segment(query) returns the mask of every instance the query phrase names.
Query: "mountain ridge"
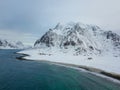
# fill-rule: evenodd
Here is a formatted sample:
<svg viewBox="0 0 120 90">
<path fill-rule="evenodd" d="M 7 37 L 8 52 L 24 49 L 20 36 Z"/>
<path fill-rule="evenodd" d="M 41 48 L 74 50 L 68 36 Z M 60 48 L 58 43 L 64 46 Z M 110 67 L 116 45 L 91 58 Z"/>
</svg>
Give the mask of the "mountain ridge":
<svg viewBox="0 0 120 90">
<path fill-rule="evenodd" d="M 25 48 L 25 45 L 20 41 L 13 41 L 5 39 L 0 39 L 0 49 L 21 49 Z"/>
</svg>

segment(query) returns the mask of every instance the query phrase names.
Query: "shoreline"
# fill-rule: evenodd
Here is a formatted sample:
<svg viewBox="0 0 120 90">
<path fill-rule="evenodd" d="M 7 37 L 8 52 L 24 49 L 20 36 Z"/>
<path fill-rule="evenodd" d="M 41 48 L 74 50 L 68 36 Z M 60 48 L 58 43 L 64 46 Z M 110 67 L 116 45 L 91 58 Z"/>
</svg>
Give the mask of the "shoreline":
<svg viewBox="0 0 120 90">
<path fill-rule="evenodd" d="M 99 76 L 112 81 L 116 83 L 119 83 L 120 85 L 120 74 L 115 74 L 117 73 L 108 72 L 97 68 L 89 67 L 91 66 L 79 65 L 71 64 L 58 62 L 54 62 L 47 60 L 39 60 L 39 61 L 52 63 L 53 64 L 62 66 L 75 69 L 82 70 L 89 72 L 92 74 L 97 75 L 95 76 Z M 29 60 L 24 57 L 29 56 L 31 55 L 21 53 L 17 53 L 17 54 L 21 54 L 23 56 L 17 57 L 16 58 L 16 59 L 30 61 L 36 61 L 34 60 Z"/>
<path fill-rule="evenodd" d="M 23 57 L 29 56 L 31 55 L 25 54 L 20 54 L 22 56 L 16 57 L 16 59 L 21 60 L 28 60 Z M 20 53 L 15 52 L 15 54 L 19 54 Z M 31 61 L 32 61 L 32 60 L 31 59 Z"/>
</svg>

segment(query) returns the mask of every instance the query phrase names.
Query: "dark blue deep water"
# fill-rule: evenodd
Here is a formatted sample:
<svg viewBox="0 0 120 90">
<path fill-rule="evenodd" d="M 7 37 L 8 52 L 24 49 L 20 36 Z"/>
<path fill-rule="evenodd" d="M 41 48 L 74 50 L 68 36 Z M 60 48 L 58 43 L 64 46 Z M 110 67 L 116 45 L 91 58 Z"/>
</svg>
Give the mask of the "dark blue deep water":
<svg viewBox="0 0 120 90">
<path fill-rule="evenodd" d="M 32 61 L 18 60 L 15 58 L 21 55 L 16 54 L 14 53 L 20 50 L 0 50 L 0 90 L 120 90 L 120 85 L 114 83 L 106 80 L 97 76 L 95 76 L 86 72 L 84 72 L 76 70 L 69 68 L 64 67 L 55 65 L 46 62 L 36 61 Z"/>
</svg>

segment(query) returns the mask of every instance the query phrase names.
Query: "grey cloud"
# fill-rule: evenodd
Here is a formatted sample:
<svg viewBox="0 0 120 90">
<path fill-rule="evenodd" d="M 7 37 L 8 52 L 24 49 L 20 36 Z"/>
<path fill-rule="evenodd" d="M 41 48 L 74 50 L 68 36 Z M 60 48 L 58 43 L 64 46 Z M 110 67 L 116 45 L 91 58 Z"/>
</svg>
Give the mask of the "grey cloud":
<svg viewBox="0 0 120 90">
<path fill-rule="evenodd" d="M 120 4 L 119 6 L 120 0 L 0 0 L 0 29 L 7 29 L 24 32 L 27 32 L 35 34 L 38 36 L 41 35 L 50 28 L 55 26 L 57 22 L 63 22 L 65 23 L 70 21 L 87 23 L 88 24 L 95 24 L 103 28 L 108 29 L 115 30 L 113 31 L 120 32 L 120 26 Z"/>
</svg>

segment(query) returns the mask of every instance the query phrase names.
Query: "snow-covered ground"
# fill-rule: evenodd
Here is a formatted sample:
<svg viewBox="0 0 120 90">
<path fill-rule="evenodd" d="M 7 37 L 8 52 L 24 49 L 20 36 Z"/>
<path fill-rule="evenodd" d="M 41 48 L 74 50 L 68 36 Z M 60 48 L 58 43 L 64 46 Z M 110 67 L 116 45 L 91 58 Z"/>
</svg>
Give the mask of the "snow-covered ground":
<svg viewBox="0 0 120 90">
<path fill-rule="evenodd" d="M 95 68 L 103 70 L 110 73 L 120 74 L 120 57 L 116 57 L 109 53 L 98 55 L 93 55 L 89 56 L 88 54 L 88 56 L 80 55 L 76 56 L 69 53 L 65 53 L 56 51 L 54 49 L 54 54 L 52 51 L 50 52 L 46 50 L 46 54 L 42 53 L 42 50 L 38 49 L 28 49 L 30 50 L 26 50 L 18 52 L 18 53 L 27 54 L 31 56 L 26 56 L 25 59 L 34 60 L 40 60 L 44 61 L 43 60 L 47 61 L 56 62 L 69 64 L 82 65 Z"/>
</svg>

